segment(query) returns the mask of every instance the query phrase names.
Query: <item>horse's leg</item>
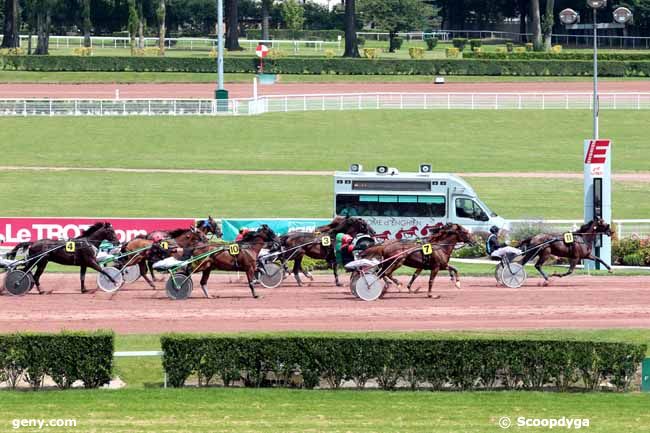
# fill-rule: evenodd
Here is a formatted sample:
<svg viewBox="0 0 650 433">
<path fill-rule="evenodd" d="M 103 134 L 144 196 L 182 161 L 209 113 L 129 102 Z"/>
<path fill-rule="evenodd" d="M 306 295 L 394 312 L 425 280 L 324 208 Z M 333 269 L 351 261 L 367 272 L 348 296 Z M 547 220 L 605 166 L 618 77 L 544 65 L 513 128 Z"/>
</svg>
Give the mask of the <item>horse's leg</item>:
<svg viewBox="0 0 650 433">
<path fill-rule="evenodd" d="M 542 267 L 544 263 L 548 258 L 550 254 L 550 252 L 546 249 L 544 249 L 541 253 L 540 251 L 539 257 L 535 265 L 535 267 L 540 274 L 544 279 L 545 280 L 543 284 L 544 286 L 548 285 L 549 278 L 547 274 L 543 271 Z"/>
<path fill-rule="evenodd" d="M 87 269 L 87 266 L 83 265 L 81 265 L 80 268 L 80 279 L 81 293 L 86 293 L 87 291 L 85 287 L 85 277 Z"/>
<path fill-rule="evenodd" d="M 207 285 L 207 284 L 211 271 L 210 267 L 209 269 L 204 270 L 200 281 L 201 288 L 206 298 L 211 298 L 208 292 Z"/>
<path fill-rule="evenodd" d="M 246 272 L 246 273 L 248 281 L 248 284 L 252 294 L 253 298 L 258 298 L 262 296 L 256 294 L 254 286 L 254 282 L 255 266 L 253 266 L 248 268 Z"/>
<path fill-rule="evenodd" d="M 455 285 L 458 289 L 461 289 L 461 285 L 459 275 L 458 269 L 455 267 L 451 265 L 447 264 L 447 268 L 449 272 L 451 278 Z"/>
<path fill-rule="evenodd" d="M 421 267 L 420 269 L 419 267 L 413 274 L 407 285 L 407 290 L 408 288 L 409 293 L 413 293 L 411 289 L 412 285 L 422 271 Z M 420 290 L 416 288 L 415 293 L 416 293 Z"/>
<path fill-rule="evenodd" d="M 339 287 L 343 285 L 340 283 L 337 270 L 338 266 L 336 262 L 337 261 L 331 262 L 331 264 L 332 267 L 335 280 L 335 284 L 338 288 Z"/>
<path fill-rule="evenodd" d="M 140 271 L 140 273 L 145 281 L 146 281 L 151 288 L 155 290 L 156 289 L 155 285 L 152 280 L 151 281 L 147 275 L 147 272 L 148 274 L 146 260 L 141 260 L 138 264 Z"/>
<path fill-rule="evenodd" d="M 613 273 L 613 271 L 610 266 L 606 263 L 600 258 L 595 256 L 592 254 L 590 254 L 586 259 L 595 261 L 600 263 L 604 266 L 605 266 L 609 273 Z"/>
<path fill-rule="evenodd" d="M 297 255 L 294 259 L 293 271 L 294 277 L 299 287 L 303 286 L 302 285 L 302 281 L 301 281 L 299 273 L 301 269 L 302 255 Z"/>
<path fill-rule="evenodd" d="M 426 295 L 430 298 L 439 299 L 441 295 L 436 295 L 435 298 L 432 294 L 432 288 L 434 280 L 436 276 L 439 271 L 439 266 L 437 265 L 433 267 L 432 267 L 429 280 L 428 287 L 428 295 Z"/>
<path fill-rule="evenodd" d="M 45 260 L 42 260 L 37 264 L 35 273 L 33 274 L 35 285 L 40 295 L 46 293 L 42 291 L 40 287 L 40 278 L 45 269 L 47 265 L 48 261 L 44 259 Z M 50 293 L 52 292 L 47 292 Z"/>
<path fill-rule="evenodd" d="M 558 277 L 561 278 L 570 275 L 574 272 L 575 268 L 576 267 L 579 260 L 579 259 L 572 258 L 569 262 L 569 268 L 567 272 L 562 274 L 556 273 L 554 273 L 550 276 L 554 277 Z"/>
</svg>

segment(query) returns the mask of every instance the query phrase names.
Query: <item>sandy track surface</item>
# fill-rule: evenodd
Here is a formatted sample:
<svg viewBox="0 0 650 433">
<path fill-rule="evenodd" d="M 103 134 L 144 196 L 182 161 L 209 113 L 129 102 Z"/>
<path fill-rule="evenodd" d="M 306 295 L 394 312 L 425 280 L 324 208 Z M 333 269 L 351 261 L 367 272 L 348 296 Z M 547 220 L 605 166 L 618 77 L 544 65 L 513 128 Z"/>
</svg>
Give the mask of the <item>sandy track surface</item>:
<svg viewBox="0 0 650 433">
<path fill-rule="evenodd" d="M 173 301 L 167 299 L 161 284 L 159 290 L 153 291 L 140 282 L 124 287 L 114 296 L 102 292 L 79 294 L 78 276 L 73 274 L 45 274 L 42 280 L 44 289 L 55 289 L 52 295 L 39 295 L 34 292 L 22 297 L 0 296 L 0 333 L 20 330 L 51 331 L 62 329 L 84 329 L 111 328 L 120 333 L 157 333 L 171 331 L 201 332 L 303 330 L 359 331 L 382 330 L 515 329 L 558 328 L 650 328 L 650 277 L 573 277 L 554 281 L 550 287 L 537 287 L 538 278 L 529 278 L 526 285 L 519 289 L 497 288 L 493 278 L 464 278 L 462 291 L 455 289 L 446 276 L 439 277 L 433 290 L 441 299 L 428 299 L 425 293 L 411 294 L 392 291 L 383 299 L 373 302 L 360 301 L 349 294 L 347 287 L 334 287 L 331 276 L 317 276 L 316 282 L 299 289 L 291 279 L 276 289 L 259 289 L 263 299 L 253 299 L 245 282 L 236 280 L 236 275 L 213 275 L 210 282 L 210 292 L 218 299 L 204 299 L 196 281 L 191 300 Z M 421 288 L 426 289 L 426 277 L 418 281 Z"/>
<path fill-rule="evenodd" d="M 259 87 L 259 95 L 270 95 L 344 93 L 399 92 L 423 93 L 440 92 L 495 92 L 504 93 L 513 92 L 517 93 L 528 92 L 582 92 L 589 93 L 593 90 L 591 82 L 547 82 L 449 83 L 442 85 L 435 85 L 431 83 L 383 83 L 379 82 L 367 83 L 289 83 L 285 84 L 281 83 Z M 201 98 L 210 99 L 214 97 L 215 84 L 169 83 L 171 84 L 0 84 L 0 94 L 4 98 L 99 98 L 114 99 L 118 90 L 121 99 L 135 98 Z M 650 92 L 650 80 L 642 81 L 605 81 L 600 84 L 600 92 Z M 252 97 L 252 83 L 231 83 L 225 86 L 231 98 L 243 98 Z"/>
</svg>

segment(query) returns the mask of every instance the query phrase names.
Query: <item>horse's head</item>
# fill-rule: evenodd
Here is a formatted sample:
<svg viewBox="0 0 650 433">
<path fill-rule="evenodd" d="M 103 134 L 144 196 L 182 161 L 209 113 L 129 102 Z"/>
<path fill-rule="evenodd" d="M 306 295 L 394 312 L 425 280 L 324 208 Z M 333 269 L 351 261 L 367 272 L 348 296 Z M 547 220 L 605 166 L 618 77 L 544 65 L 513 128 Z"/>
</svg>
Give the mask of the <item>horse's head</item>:
<svg viewBox="0 0 650 433">
<path fill-rule="evenodd" d="M 257 230 L 248 232 L 244 236 L 241 241 L 243 243 L 252 243 L 256 241 L 260 241 L 271 244 L 273 246 L 280 243 L 280 240 L 273 230 L 267 225 L 263 223 Z"/>
<path fill-rule="evenodd" d="M 372 236 L 376 234 L 373 228 L 364 220 L 360 218 L 354 217 L 346 217 L 341 224 L 335 231 L 337 233 L 344 233 L 352 236 L 356 236 L 358 234 L 368 234 Z"/>
<path fill-rule="evenodd" d="M 460 224 L 452 223 L 448 223 L 439 230 L 434 236 L 442 238 L 446 238 L 451 239 L 455 237 L 457 243 L 475 244 L 470 232 Z"/>
<path fill-rule="evenodd" d="M 196 223 L 198 228 L 203 234 L 208 235 L 216 236 L 217 238 L 221 238 L 223 234 L 216 220 L 215 220 L 210 216 L 204 220 L 200 220 Z"/>
<path fill-rule="evenodd" d="M 607 236 L 611 236 L 612 234 L 611 228 L 609 224 L 602 218 L 598 218 L 593 221 L 593 225 L 592 226 L 595 233 L 603 233 L 607 235 Z"/>
<path fill-rule="evenodd" d="M 109 222 L 97 222 L 83 231 L 83 233 L 77 238 L 86 238 L 91 241 L 100 241 L 106 240 L 110 242 L 115 245 L 119 244 L 119 240 L 115 231 L 111 223 Z"/>
</svg>

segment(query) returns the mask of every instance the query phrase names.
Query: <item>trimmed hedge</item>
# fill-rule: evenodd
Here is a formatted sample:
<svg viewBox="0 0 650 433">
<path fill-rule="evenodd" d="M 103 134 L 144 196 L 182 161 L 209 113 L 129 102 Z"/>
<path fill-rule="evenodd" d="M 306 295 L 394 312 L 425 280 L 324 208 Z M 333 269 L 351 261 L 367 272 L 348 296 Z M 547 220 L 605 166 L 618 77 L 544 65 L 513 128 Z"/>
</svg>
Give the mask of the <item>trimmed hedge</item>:
<svg viewBox="0 0 650 433">
<path fill-rule="evenodd" d="M 293 74 L 339 74 L 362 75 L 478 75 L 497 76 L 501 75 L 516 76 L 591 76 L 593 66 L 590 61 L 506 60 L 467 59 L 407 60 L 379 59 L 371 61 L 363 59 L 306 57 L 292 57 L 286 58 L 268 59 L 265 63 L 265 71 L 270 73 Z M 8 70 L 49 71 L 126 71 L 149 72 L 191 72 L 216 73 L 217 65 L 213 58 L 138 57 L 106 57 L 102 56 L 88 57 L 62 56 L 0 56 L 0 68 Z M 599 65 L 599 75 L 604 76 L 620 77 L 625 76 L 650 76 L 650 61 L 601 61 Z M 224 71 L 228 73 L 253 73 L 257 71 L 258 59 L 253 57 L 231 57 L 224 60 Z"/>
<path fill-rule="evenodd" d="M 380 338 L 357 336 L 331 337 L 260 337 L 198 336 L 173 334 L 161 337 L 163 352 L 163 365 L 171 386 L 182 387 L 190 375 L 195 374 L 199 377 L 199 385 L 206 386 L 220 378 L 226 387 L 239 380 L 247 387 L 274 386 L 297 386 L 314 389 L 324 379 L 331 388 L 339 388 L 345 380 L 351 380 L 361 389 L 372 378 L 384 389 L 390 390 L 406 383 L 413 389 L 425 387 L 437 390 L 493 389 L 497 388 L 537 390 L 550 386 L 562 391 L 577 387 L 589 390 L 597 390 L 603 380 L 620 391 L 627 390 L 645 354 L 646 346 L 620 343 L 601 343 L 584 341 L 514 340 L 474 340 L 470 339 L 442 340 L 419 338 Z"/>
<path fill-rule="evenodd" d="M 59 334 L 22 333 L 5 335 L 0 335 L 0 381 L 9 381 L 10 386 L 14 388 L 19 378 L 24 378 L 36 390 L 42 386 L 45 375 L 50 376 L 60 389 L 68 389 L 76 380 L 83 380 L 85 388 L 96 388 L 110 381 L 112 375 L 113 361 L 114 336 L 112 332 L 101 331 L 92 333 L 80 332 L 63 332 Z"/>
<path fill-rule="evenodd" d="M 527 51 L 522 53 L 508 52 L 474 52 L 464 53 L 463 57 L 467 59 L 514 60 L 578 60 L 593 61 L 593 53 L 581 52 L 531 52 Z M 619 52 L 617 53 L 599 53 L 598 56 L 599 61 L 650 61 L 650 53 L 629 53 Z"/>
</svg>

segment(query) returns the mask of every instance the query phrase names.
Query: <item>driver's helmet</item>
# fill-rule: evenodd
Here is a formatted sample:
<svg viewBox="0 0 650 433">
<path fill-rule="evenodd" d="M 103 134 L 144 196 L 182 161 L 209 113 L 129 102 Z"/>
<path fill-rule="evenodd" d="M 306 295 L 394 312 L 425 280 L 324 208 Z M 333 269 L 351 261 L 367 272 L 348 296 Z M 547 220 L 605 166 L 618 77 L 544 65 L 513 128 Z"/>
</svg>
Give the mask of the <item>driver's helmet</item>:
<svg viewBox="0 0 650 433">
<path fill-rule="evenodd" d="M 490 229 L 490 233 L 491 233 L 495 235 L 497 235 L 499 232 L 499 228 L 496 226 L 492 226 Z"/>
</svg>

